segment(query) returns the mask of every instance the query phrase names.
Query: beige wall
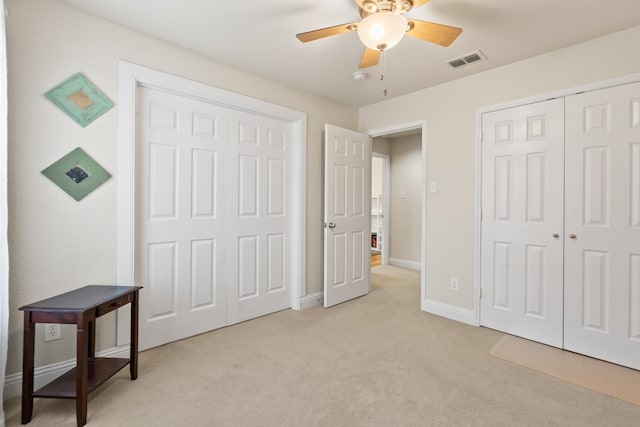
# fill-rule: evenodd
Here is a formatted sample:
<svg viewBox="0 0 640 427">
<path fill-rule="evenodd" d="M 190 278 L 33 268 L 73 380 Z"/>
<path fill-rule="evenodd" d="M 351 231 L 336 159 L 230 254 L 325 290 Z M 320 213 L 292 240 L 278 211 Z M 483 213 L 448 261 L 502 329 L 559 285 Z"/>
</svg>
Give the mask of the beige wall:
<svg viewBox="0 0 640 427">
<path fill-rule="evenodd" d="M 420 134 L 411 136 L 390 139 L 390 165 L 391 194 L 389 246 L 389 258 L 404 261 L 420 262 L 421 254 L 421 172 L 421 160 L 422 138 Z"/>
<path fill-rule="evenodd" d="M 640 72 L 640 56 L 632 54 L 640 43 L 640 26 L 489 71 L 369 106 L 360 109 L 360 131 L 364 132 L 419 120 L 426 120 L 427 158 L 427 182 L 437 181 L 438 193 L 427 193 L 426 299 L 468 309 L 473 309 L 474 223 L 475 138 L 476 112 L 478 108 L 560 90 L 570 87 Z M 458 277 L 460 281 L 460 292 L 449 291 L 449 277 Z"/>
<path fill-rule="evenodd" d="M 387 138 L 381 137 L 377 137 L 372 139 L 372 152 L 381 154 L 385 154 L 389 155 L 390 153 L 389 139 Z"/>
<path fill-rule="evenodd" d="M 378 195 L 382 195 L 383 193 L 384 166 L 385 160 L 382 158 L 376 157 L 372 157 L 371 178 L 371 192 L 372 196 Z"/>
<path fill-rule="evenodd" d="M 326 122 L 352 129 L 357 128 L 357 110 L 219 63 L 196 53 L 71 9 L 48 0 L 8 0 L 9 125 L 10 291 L 10 333 L 8 375 L 21 370 L 22 315 L 17 309 L 22 305 L 88 284 L 113 284 L 116 277 L 116 221 L 118 60 L 125 60 L 308 113 L 307 256 L 307 294 L 322 290 L 321 206 L 322 146 L 323 127 Z M 45 92 L 78 71 L 83 72 L 116 103 L 116 107 L 83 130 L 42 96 Z M 81 202 L 76 202 L 40 174 L 41 170 L 77 146 L 81 147 L 115 176 Z M 74 354 L 74 331 L 65 326 L 62 340 L 43 344 L 41 330 L 36 334 L 37 346 L 47 351 L 37 351 L 36 367 L 72 358 Z M 98 350 L 114 347 L 114 316 L 98 321 Z"/>
</svg>

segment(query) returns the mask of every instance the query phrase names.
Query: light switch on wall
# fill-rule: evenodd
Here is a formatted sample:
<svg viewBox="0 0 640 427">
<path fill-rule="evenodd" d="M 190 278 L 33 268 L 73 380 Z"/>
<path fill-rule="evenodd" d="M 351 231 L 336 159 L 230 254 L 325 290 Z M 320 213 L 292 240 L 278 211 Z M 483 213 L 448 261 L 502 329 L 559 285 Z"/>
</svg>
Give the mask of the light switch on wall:
<svg viewBox="0 0 640 427">
<path fill-rule="evenodd" d="M 401 199 L 406 199 L 407 197 L 407 192 L 406 190 L 402 190 L 400 196 Z"/>
<path fill-rule="evenodd" d="M 437 183 L 434 181 L 430 183 L 430 192 L 432 193 L 436 193 L 437 191 Z"/>
</svg>

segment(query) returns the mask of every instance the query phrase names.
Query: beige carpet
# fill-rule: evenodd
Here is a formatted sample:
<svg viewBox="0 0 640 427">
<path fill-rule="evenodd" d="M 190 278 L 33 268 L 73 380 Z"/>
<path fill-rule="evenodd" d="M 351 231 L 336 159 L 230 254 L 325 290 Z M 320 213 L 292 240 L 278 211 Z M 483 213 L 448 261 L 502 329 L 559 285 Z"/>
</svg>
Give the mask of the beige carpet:
<svg viewBox="0 0 640 427">
<path fill-rule="evenodd" d="M 591 389 L 640 406 L 640 371 L 609 363 L 510 335 L 506 335 L 489 351 L 492 355 L 563 380 Z"/>
<path fill-rule="evenodd" d="M 473 327 L 421 312 L 420 307 L 419 273 L 383 266 L 374 268 L 372 291 L 369 295 L 329 309 L 318 307 L 298 312 L 288 310 L 140 353 L 139 379 L 131 382 L 125 369 L 89 396 L 88 426 L 304 426 L 581 426 L 639 426 L 640 407 L 494 357 L 488 353 L 504 335 L 488 329 Z M 36 399 L 30 427 L 75 426 L 75 401 Z M 11 399 L 4 403 L 8 427 L 20 424 L 20 399 Z"/>
</svg>

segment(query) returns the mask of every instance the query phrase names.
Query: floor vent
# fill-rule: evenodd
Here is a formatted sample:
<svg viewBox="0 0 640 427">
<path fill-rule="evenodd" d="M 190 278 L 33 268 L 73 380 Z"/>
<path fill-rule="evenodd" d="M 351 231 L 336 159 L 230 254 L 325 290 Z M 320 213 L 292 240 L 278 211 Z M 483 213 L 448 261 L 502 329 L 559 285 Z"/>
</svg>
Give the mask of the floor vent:
<svg viewBox="0 0 640 427">
<path fill-rule="evenodd" d="M 465 65 L 476 62 L 486 60 L 486 56 L 479 50 L 474 52 L 464 55 L 460 57 L 449 60 L 448 63 L 452 68 L 459 68 Z"/>
</svg>

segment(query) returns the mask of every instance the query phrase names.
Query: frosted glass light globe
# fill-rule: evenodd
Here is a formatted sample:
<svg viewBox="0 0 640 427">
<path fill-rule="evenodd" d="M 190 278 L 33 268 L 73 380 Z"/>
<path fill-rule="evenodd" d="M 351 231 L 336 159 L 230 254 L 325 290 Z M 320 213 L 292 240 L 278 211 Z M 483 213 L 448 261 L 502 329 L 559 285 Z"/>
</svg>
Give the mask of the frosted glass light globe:
<svg viewBox="0 0 640 427">
<path fill-rule="evenodd" d="M 378 50 L 386 50 L 391 48 L 397 44 L 403 37 L 407 29 L 407 20 L 402 14 L 386 11 L 370 15 L 363 19 L 358 26 L 357 32 L 360 39 L 365 46 L 371 49 Z"/>
</svg>

